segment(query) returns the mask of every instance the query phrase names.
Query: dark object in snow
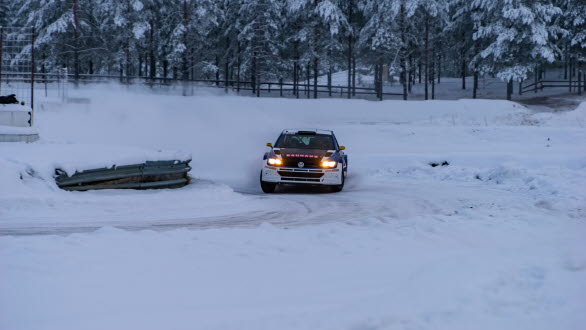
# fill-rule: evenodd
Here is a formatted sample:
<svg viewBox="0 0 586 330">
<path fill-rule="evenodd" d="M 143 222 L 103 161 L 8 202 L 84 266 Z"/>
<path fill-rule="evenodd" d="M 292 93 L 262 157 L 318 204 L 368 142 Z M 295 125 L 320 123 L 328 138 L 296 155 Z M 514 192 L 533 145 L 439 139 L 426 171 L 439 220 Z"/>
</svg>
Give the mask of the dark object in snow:
<svg viewBox="0 0 586 330">
<path fill-rule="evenodd" d="M 16 98 L 16 95 L 14 94 L 9 94 L 11 95 L 4 96 L 0 96 L 0 104 L 19 104 L 19 102 Z"/>
<path fill-rule="evenodd" d="M 104 168 L 88 170 L 77 172 L 70 177 L 64 171 L 57 169 L 55 171 L 57 184 L 61 189 L 73 191 L 80 191 L 102 189 L 150 189 L 177 188 L 185 186 L 189 183 L 189 178 L 188 173 L 191 168 L 189 165 L 190 160 L 185 161 L 172 160 L 168 161 L 147 161 L 146 163 L 108 168 Z"/>
<path fill-rule="evenodd" d="M 432 167 L 436 167 L 441 165 L 442 166 L 447 166 L 450 164 L 446 161 L 441 162 L 443 163 L 438 163 L 432 162 L 428 164 Z"/>
</svg>

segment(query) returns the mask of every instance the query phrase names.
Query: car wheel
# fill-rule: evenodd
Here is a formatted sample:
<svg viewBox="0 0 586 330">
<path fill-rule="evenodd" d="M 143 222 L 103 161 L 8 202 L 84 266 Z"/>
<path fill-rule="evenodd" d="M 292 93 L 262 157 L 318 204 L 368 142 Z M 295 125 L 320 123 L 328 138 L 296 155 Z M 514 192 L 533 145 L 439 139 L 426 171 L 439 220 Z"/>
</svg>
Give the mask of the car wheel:
<svg viewBox="0 0 586 330">
<path fill-rule="evenodd" d="M 343 190 L 345 182 L 345 174 L 343 170 L 342 172 L 342 180 L 341 184 L 332 186 L 331 190 L 333 191 L 331 192 L 341 192 Z"/>
<path fill-rule="evenodd" d="M 261 171 L 260 182 L 261 188 L 264 193 L 274 193 L 275 190 L 277 185 L 276 183 L 272 183 L 264 182 L 262 179 L 262 173 Z"/>
</svg>

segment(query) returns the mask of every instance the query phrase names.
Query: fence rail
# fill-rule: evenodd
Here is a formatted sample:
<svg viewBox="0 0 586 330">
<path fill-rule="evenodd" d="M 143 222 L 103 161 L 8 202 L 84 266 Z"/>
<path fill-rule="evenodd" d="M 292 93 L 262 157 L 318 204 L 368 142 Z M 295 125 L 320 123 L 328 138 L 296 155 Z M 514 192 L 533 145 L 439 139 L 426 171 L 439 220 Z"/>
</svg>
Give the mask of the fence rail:
<svg viewBox="0 0 586 330">
<path fill-rule="evenodd" d="M 577 80 L 570 79 L 566 80 L 539 80 L 523 86 L 521 83 L 520 91 L 519 89 L 520 94 L 531 92 L 537 93 L 537 91 L 542 91 L 546 88 L 568 88 L 569 93 L 575 92 L 580 95 L 584 92 L 586 92 L 586 84 L 584 72 L 580 71 L 577 75 Z"/>
<path fill-rule="evenodd" d="M 386 96 L 403 96 L 403 93 L 397 93 L 383 92 L 382 84 L 378 84 L 374 87 L 369 87 L 325 84 L 318 84 L 303 82 L 294 83 L 281 80 L 279 81 L 261 81 L 257 82 L 244 80 L 208 79 L 190 79 L 186 80 L 180 79 L 158 77 L 152 78 L 141 76 L 127 76 L 96 74 L 81 74 L 77 75 L 69 73 L 36 73 L 35 79 L 37 83 L 44 84 L 56 83 L 65 80 L 76 83 L 105 83 L 114 81 L 118 81 L 125 84 L 138 84 L 150 86 L 173 86 L 177 85 L 198 83 L 220 88 L 229 89 L 237 92 L 246 91 L 251 91 L 259 96 L 260 92 L 267 93 L 279 93 L 279 96 L 291 95 L 299 98 L 303 95 L 309 98 L 313 95 L 318 94 L 322 95 L 327 93 L 331 97 L 341 96 L 374 95 L 378 99 L 382 100 Z M 30 77 L 23 77 L 15 72 L 2 72 L 0 76 L 4 81 L 19 81 L 30 82 Z"/>
</svg>

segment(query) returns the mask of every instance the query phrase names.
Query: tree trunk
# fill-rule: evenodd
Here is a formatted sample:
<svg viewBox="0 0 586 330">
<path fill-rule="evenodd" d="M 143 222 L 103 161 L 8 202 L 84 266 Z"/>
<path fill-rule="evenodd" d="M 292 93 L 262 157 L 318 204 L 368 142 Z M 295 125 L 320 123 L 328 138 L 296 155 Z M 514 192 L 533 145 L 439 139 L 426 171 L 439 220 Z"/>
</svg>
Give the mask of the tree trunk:
<svg viewBox="0 0 586 330">
<path fill-rule="evenodd" d="M 477 98 L 478 82 L 479 76 L 477 71 L 474 72 L 473 83 L 473 98 L 475 99 Z"/>
<path fill-rule="evenodd" d="M 378 82 L 379 76 L 379 68 L 378 64 L 375 64 L 374 67 L 374 76 L 373 74 L 374 82 L 374 89 L 377 98 L 379 97 L 378 93 L 379 91 L 379 85 L 378 87 L 379 81 Z"/>
<path fill-rule="evenodd" d="M 349 99 L 351 98 L 351 94 L 352 72 L 352 68 L 353 46 L 353 34 L 352 27 L 348 34 L 348 52 L 347 56 L 348 66 L 348 83 L 347 98 Z M 353 0 L 348 0 L 348 21 L 350 26 L 352 26 L 353 10 Z"/>
<path fill-rule="evenodd" d="M 216 86 L 219 86 L 220 74 L 220 67 L 219 58 L 216 54 L 215 59 L 215 64 L 216 68 L 215 77 L 215 82 Z"/>
<path fill-rule="evenodd" d="M 406 53 L 405 49 L 406 37 L 405 10 L 405 6 L 404 1 L 401 1 L 400 10 L 399 24 L 401 33 L 401 41 L 402 41 L 400 58 L 402 71 L 401 74 L 401 81 L 403 85 L 403 100 L 407 100 L 407 96 L 406 73 Z"/>
<path fill-rule="evenodd" d="M 409 72 L 408 77 L 409 75 L 408 84 L 408 92 L 411 93 L 412 91 L 412 85 L 414 84 L 413 80 L 413 59 L 412 55 L 409 55 Z M 411 49 L 413 46 L 414 45 L 410 45 Z"/>
<path fill-rule="evenodd" d="M 466 88 L 466 53 L 465 44 L 466 40 L 465 36 L 465 32 L 462 32 L 462 38 L 461 57 L 461 67 L 462 85 L 462 89 L 465 90 Z"/>
<path fill-rule="evenodd" d="M 166 80 L 168 77 L 168 60 L 164 59 L 166 60 L 163 60 L 163 80 L 166 84 Z"/>
<path fill-rule="evenodd" d="M 257 60 L 256 56 L 257 56 L 256 52 L 254 52 L 253 55 L 253 61 L 251 71 L 251 85 L 252 93 L 255 94 L 256 94 L 256 70 L 257 64 L 256 66 Z"/>
<path fill-rule="evenodd" d="M 314 69 L 313 67 L 314 75 L 314 99 L 318 99 L 318 89 L 317 85 L 318 79 L 318 74 L 319 66 L 318 68 L 319 61 L 318 57 L 319 39 L 319 33 L 318 26 L 317 23 L 314 27 L 314 31 L 313 50 L 313 57 L 314 55 L 313 63 Z M 318 0 L 314 0 L 314 9 L 315 11 L 318 5 Z"/>
<path fill-rule="evenodd" d="M 310 98 L 311 94 L 310 82 L 311 72 L 311 63 L 309 62 L 307 63 L 306 76 L 306 94 L 307 98 Z"/>
<path fill-rule="evenodd" d="M 74 44 L 75 42 L 74 49 L 74 74 L 75 86 L 79 85 L 80 66 L 79 53 L 80 44 L 79 39 L 79 31 L 78 8 L 78 0 L 73 0 L 73 5 L 74 27 Z"/>
<path fill-rule="evenodd" d="M 432 47 L 432 56 L 431 71 L 430 75 L 432 87 L 431 85 L 431 99 L 434 100 L 435 98 L 435 64 L 436 66 L 435 59 L 435 43 Z"/>
<path fill-rule="evenodd" d="M 299 63 L 298 47 L 298 43 L 296 40 L 294 43 L 294 55 L 293 82 L 293 93 L 298 99 L 299 97 L 298 81 L 299 77 L 299 66 L 298 61 Z"/>
<path fill-rule="evenodd" d="M 238 51 L 237 58 L 237 72 L 236 76 L 237 82 L 237 93 L 241 92 L 240 91 L 241 65 L 241 48 L 239 41 L 237 44 L 237 53 Z"/>
<path fill-rule="evenodd" d="M 319 61 L 317 57 L 315 57 L 314 60 L 314 98 L 317 99 L 318 97 L 318 72 L 319 74 L 318 67 L 318 63 Z"/>
<path fill-rule="evenodd" d="M 332 66 L 330 61 L 327 77 L 328 90 L 328 94 L 330 98 L 332 95 Z"/>
<path fill-rule="evenodd" d="M 437 66 L 437 83 L 440 84 L 441 82 L 441 73 L 442 61 L 441 63 L 442 58 L 441 53 L 439 53 L 437 59 L 438 59 Z M 440 48 L 438 49 L 441 49 L 441 45 L 439 46 Z"/>
<path fill-rule="evenodd" d="M 352 59 L 352 96 L 354 97 L 356 94 L 356 58 L 353 54 Z"/>
<path fill-rule="evenodd" d="M 229 58 L 230 57 L 226 56 L 224 70 L 224 86 L 226 94 L 228 91 L 229 72 Z"/>
<path fill-rule="evenodd" d="M 130 40 L 131 39 L 127 38 L 126 43 L 126 71 L 127 83 L 130 83 L 131 69 L 131 65 L 130 46 Z"/>
<path fill-rule="evenodd" d="M 420 54 L 418 64 L 418 83 L 421 84 L 422 82 L 422 70 L 423 66 L 422 61 L 422 57 Z"/>
<path fill-rule="evenodd" d="M 477 98 L 478 82 L 479 77 L 478 66 L 478 61 L 475 61 L 474 66 L 473 94 L 473 98 L 475 99 Z M 480 53 L 480 45 L 478 40 L 474 40 L 474 52 L 476 56 Z"/>
<path fill-rule="evenodd" d="M 424 39 L 425 45 L 424 44 L 425 50 L 424 49 L 425 54 L 425 87 L 424 85 L 425 93 L 425 100 L 428 100 L 428 94 L 429 72 L 429 15 L 426 11 L 425 16 L 425 35 Z"/>
<path fill-rule="evenodd" d="M 568 78 L 568 73 L 569 59 L 570 55 L 568 50 L 568 46 L 566 44 L 566 48 L 564 54 L 564 80 L 567 80 Z"/>
<path fill-rule="evenodd" d="M 156 77 L 156 62 L 155 55 L 154 34 L 154 20 L 151 19 L 150 24 L 150 45 L 149 49 L 150 67 L 149 77 L 153 82 Z"/>
<path fill-rule="evenodd" d="M 188 56 L 188 52 L 186 48 L 183 52 L 182 57 L 182 79 L 185 81 L 189 80 L 188 61 L 189 61 Z M 183 0 L 183 23 L 186 28 L 189 24 L 189 20 L 187 4 L 187 0 Z M 183 36 L 183 42 L 186 47 L 187 47 L 188 43 L 188 30 L 186 29 L 183 33 L 182 38 Z"/>
</svg>

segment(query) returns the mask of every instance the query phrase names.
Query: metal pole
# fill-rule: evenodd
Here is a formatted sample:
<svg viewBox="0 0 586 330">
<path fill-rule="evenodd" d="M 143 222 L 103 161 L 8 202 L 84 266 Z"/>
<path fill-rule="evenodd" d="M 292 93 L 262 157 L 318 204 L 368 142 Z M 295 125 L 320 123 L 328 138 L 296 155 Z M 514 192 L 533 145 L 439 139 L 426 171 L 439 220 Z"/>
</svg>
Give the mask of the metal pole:
<svg viewBox="0 0 586 330">
<path fill-rule="evenodd" d="M 34 48 L 35 40 L 35 28 L 33 27 L 31 28 L 32 33 L 31 42 L 31 99 L 30 103 L 31 109 L 31 120 L 30 124 L 31 128 L 33 126 L 34 110 L 34 93 L 35 71 L 35 46 Z"/>
</svg>

